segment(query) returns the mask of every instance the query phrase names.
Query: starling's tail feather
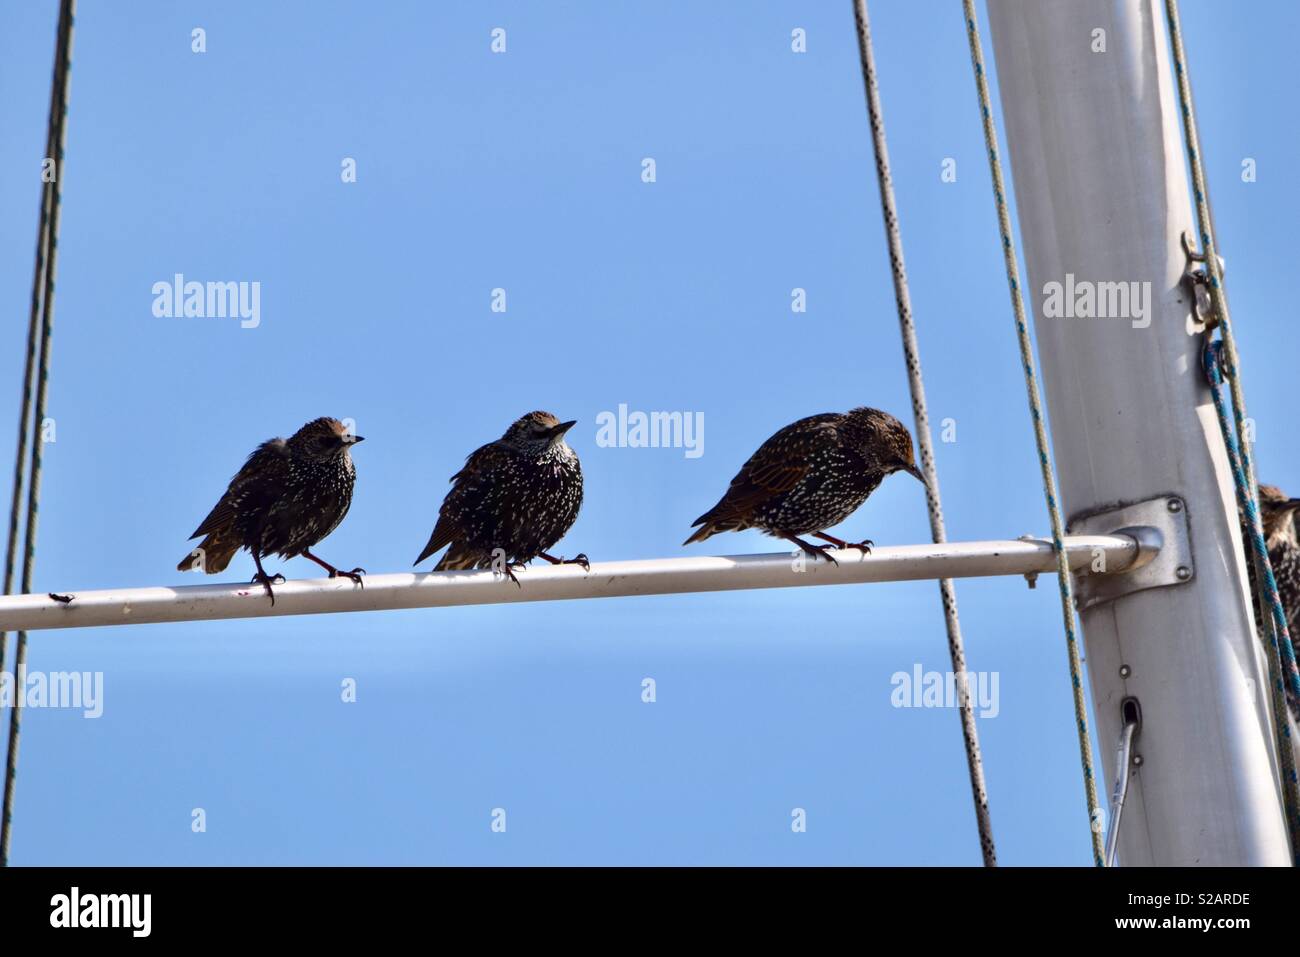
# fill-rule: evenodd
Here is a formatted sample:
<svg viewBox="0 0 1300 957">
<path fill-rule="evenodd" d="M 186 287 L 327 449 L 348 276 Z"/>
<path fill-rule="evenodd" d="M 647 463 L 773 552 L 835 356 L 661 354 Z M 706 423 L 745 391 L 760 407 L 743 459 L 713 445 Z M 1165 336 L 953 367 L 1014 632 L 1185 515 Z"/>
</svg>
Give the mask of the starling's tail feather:
<svg viewBox="0 0 1300 957">
<path fill-rule="evenodd" d="M 433 545 L 432 539 L 425 547 L 412 565 L 418 565 L 422 562 L 437 550 Z"/>
<path fill-rule="evenodd" d="M 434 571 L 467 570 L 485 566 L 483 556 L 477 552 L 471 551 L 456 542 L 447 552 L 434 567 Z"/>
<path fill-rule="evenodd" d="M 456 535 L 456 526 L 445 515 L 441 515 L 428 541 L 414 564 L 417 565 L 452 542 Z"/>
<path fill-rule="evenodd" d="M 696 520 L 692 525 L 700 526 L 682 545 L 688 545 L 695 542 L 703 541 L 716 534 L 724 530 L 708 521 L 706 515 Z"/>
<path fill-rule="evenodd" d="M 725 495 L 722 500 L 695 520 L 691 527 L 699 526 L 696 530 L 682 545 L 687 545 L 695 542 L 702 541 L 722 532 L 743 530 L 751 525 L 737 516 L 736 510 Z"/>
<path fill-rule="evenodd" d="M 180 571 L 198 570 L 210 574 L 223 572 L 240 546 L 239 541 L 221 531 L 216 531 L 206 536 L 202 542 L 183 557 L 176 567 Z"/>
<path fill-rule="evenodd" d="M 449 543 L 445 540 L 440 540 L 437 531 L 436 531 L 413 564 L 418 565 L 430 556 L 439 551 Z M 439 566 L 433 570 L 442 570 Z"/>
</svg>

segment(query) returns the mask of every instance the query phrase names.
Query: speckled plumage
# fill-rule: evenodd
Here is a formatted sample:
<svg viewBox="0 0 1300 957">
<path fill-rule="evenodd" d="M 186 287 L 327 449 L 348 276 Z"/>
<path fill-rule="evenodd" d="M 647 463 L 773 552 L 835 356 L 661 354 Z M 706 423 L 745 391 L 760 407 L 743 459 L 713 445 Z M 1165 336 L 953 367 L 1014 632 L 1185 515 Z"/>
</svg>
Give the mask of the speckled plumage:
<svg viewBox="0 0 1300 957">
<path fill-rule="evenodd" d="M 1259 485 L 1258 497 L 1266 547 L 1293 644 L 1300 644 L 1300 542 L 1294 522 L 1296 510 L 1300 507 L 1300 499 L 1289 499 L 1277 486 Z M 1251 599 L 1257 623 L 1263 638 L 1266 610 L 1261 610 L 1258 599 L 1253 551 L 1243 523 L 1242 529 Z M 1289 682 L 1284 682 L 1287 703 L 1295 720 L 1300 721 L 1300 703 L 1293 694 Z"/>
<path fill-rule="evenodd" d="M 578 457 L 563 438 L 574 422 L 561 423 L 548 412 L 534 411 L 515 421 L 500 439 L 483 446 L 469 456 L 464 467 L 451 478 L 453 486 L 443 502 L 435 528 L 416 564 L 450 544 L 448 551 L 435 566 L 437 571 L 494 567 L 495 560 L 501 559 L 508 574 L 510 565 L 524 564 L 539 556 L 551 560 L 546 552 L 565 535 L 576 519 L 583 500 L 583 477 Z"/>
<path fill-rule="evenodd" d="M 1258 488 L 1261 516 L 1270 562 L 1286 614 L 1288 626 L 1294 640 L 1300 640 L 1297 628 L 1300 624 L 1300 547 L 1294 522 L 1295 511 L 1300 507 L 1300 499 L 1291 499 L 1275 486 L 1262 485 Z M 1254 566 L 1249 560 L 1251 551 L 1247 549 L 1248 566 Z"/>
<path fill-rule="evenodd" d="M 362 438 L 353 435 L 335 418 L 319 418 L 304 425 L 290 439 L 276 438 L 262 443 L 249 457 L 214 508 L 190 537 L 205 539 L 177 565 L 178 570 L 200 569 L 210 574 L 223 571 L 239 548 L 248 548 L 261 572 L 260 558 L 275 554 L 287 559 L 305 554 L 334 574 L 346 574 L 310 555 L 308 550 L 332 532 L 349 512 L 356 474 L 349 449 Z"/>
<path fill-rule="evenodd" d="M 843 547 L 845 543 L 821 533 L 849 517 L 890 473 L 903 470 L 924 481 L 914 462 L 911 435 L 893 415 L 861 406 L 846 413 L 828 413 L 806 417 L 778 431 L 744 464 L 721 500 L 692 524 L 700 527 L 684 544 L 704 540 L 720 532 L 757 528 L 770 535 L 787 538 L 814 555 L 818 551 L 795 537 L 811 533 Z"/>
</svg>

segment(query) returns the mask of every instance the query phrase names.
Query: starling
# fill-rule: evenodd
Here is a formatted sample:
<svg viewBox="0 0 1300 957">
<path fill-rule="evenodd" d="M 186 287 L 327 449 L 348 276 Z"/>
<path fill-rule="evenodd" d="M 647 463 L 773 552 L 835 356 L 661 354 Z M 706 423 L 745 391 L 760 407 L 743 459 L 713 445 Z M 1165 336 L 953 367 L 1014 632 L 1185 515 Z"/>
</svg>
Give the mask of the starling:
<svg viewBox="0 0 1300 957">
<path fill-rule="evenodd" d="M 331 578 L 343 576 L 360 585 L 364 568 L 342 571 L 312 554 L 309 549 L 336 529 L 350 507 L 356 472 L 348 449 L 363 438 L 350 433 L 339 420 L 322 417 L 307 423 L 289 439 L 275 438 L 261 444 L 232 479 L 226 492 L 190 538 L 207 537 L 180 561 L 177 570 L 199 569 L 211 574 L 223 571 L 240 547 L 250 550 L 258 572 L 252 580 L 264 586 L 274 605 L 273 583 L 284 580 L 282 575 L 267 576 L 260 559 L 275 553 L 285 559 L 303 555 L 327 570 Z"/>
<path fill-rule="evenodd" d="M 1294 521 L 1295 511 L 1300 508 L 1300 499 L 1288 498 L 1277 486 L 1259 485 L 1258 490 L 1260 515 L 1270 562 L 1293 644 L 1300 645 L 1300 546 Z M 1261 635 L 1269 633 L 1266 624 L 1268 612 L 1259 608 L 1253 552 L 1248 536 L 1245 541 L 1247 571 L 1253 608 Z M 1296 719 L 1300 722 L 1300 703 L 1295 698 L 1289 681 L 1284 681 L 1287 703 Z"/>
<path fill-rule="evenodd" d="M 891 472 L 904 471 L 925 482 L 915 464 L 910 433 L 895 417 L 875 409 L 860 407 L 845 413 L 825 413 L 804 418 L 778 431 L 745 463 L 720 501 L 692 524 L 700 527 L 684 544 L 702 541 L 720 532 L 757 528 L 771 536 L 785 538 L 811 556 L 836 560 L 824 551 L 830 547 L 870 550 L 871 541 L 851 544 L 823 532 L 850 516 Z M 810 534 L 830 544 L 814 546 L 797 536 Z"/>
<path fill-rule="evenodd" d="M 1300 625 L 1300 547 L 1293 519 L 1295 511 L 1300 508 L 1300 499 L 1288 498 L 1277 486 L 1260 485 L 1258 491 L 1261 518 L 1270 562 L 1293 640 L 1300 640 L 1297 630 Z M 1248 565 L 1253 573 L 1252 549 L 1247 546 Z"/>
<path fill-rule="evenodd" d="M 1300 499 L 1289 499 L 1277 486 L 1259 485 L 1257 491 L 1265 542 L 1278 591 L 1293 644 L 1300 644 L 1297 628 L 1300 624 L 1300 548 L 1294 523 L 1294 514 L 1300 506 Z M 1253 549 L 1244 516 L 1239 510 L 1250 597 L 1259 639 L 1267 644 L 1271 639 L 1268 610 L 1261 608 Z M 1291 714 L 1293 729 L 1300 731 L 1300 702 L 1294 694 L 1289 679 L 1283 682 L 1286 703 Z"/>
<path fill-rule="evenodd" d="M 448 545 L 452 546 L 436 565 L 434 571 L 502 567 L 506 575 L 519 586 L 513 571 L 539 556 L 552 564 L 580 564 L 590 569 L 585 554 L 565 562 L 546 553 L 565 535 L 576 519 L 583 499 L 583 480 L 579 459 L 563 438 L 576 421 L 560 422 L 549 412 L 533 411 L 515 421 L 500 439 L 484 445 L 469 456 L 464 467 L 450 478 L 454 485 L 442 504 L 434 531 L 415 564 Z"/>
</svg>

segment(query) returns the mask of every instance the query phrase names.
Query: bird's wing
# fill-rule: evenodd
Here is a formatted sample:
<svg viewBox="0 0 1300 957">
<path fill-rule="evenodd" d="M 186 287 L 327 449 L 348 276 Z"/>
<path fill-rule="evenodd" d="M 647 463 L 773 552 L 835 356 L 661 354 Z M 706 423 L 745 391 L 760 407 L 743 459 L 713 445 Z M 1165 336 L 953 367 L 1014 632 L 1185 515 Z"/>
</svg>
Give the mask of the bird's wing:
<svg viewBox="0 0 1300 957">
<path fill-rule="evenodd" d="M 841 416 L 834 414 L 825 414 L 798 421 L 781 429 L 765 442 L 740 469 L 721 500 L 709 512 L 697 519 L 694 525 L 709 523 L 723 525 L 733 520 L 742 520 L 761 504 L 792 489 L 808 474 L 815 452 L 841 444 L 835 426 Z"/>
<path fill-rule="evenodd" d="M 467 457 L 465 465 L 455 474 L 451 477 L 450 481 L 458 485 L 469 479 L 474 477 L 502 462 L 510 454 L 507 449 L 499 440 L 487 444 L 476 450 Z"/>
<path fill-rule="evenodd" d="M 429 541 L 418 558 L 416 564 L 440 550 L 457 538 L 460 530 L 459 519 L 470 507 L 469 501 L 481 493 L 479 478 L 502 460 L 509 453 L 499 441 L 484 445 L 468 456 L 465 465 L 450 479 L 454 484 L 441 506 L 438 520 Z"/>
<path fill-rule="evenodd" d="M 268 508 L 279 494 L 288 463 L 288 450 L 284 439 L 276 438 L 262 443 L 249 457 L 238 473 L 232 478 L 226 491 L 217 504 L 190 537 L 196 538 L 228 526 L 238 514 Z"/>
</svg>

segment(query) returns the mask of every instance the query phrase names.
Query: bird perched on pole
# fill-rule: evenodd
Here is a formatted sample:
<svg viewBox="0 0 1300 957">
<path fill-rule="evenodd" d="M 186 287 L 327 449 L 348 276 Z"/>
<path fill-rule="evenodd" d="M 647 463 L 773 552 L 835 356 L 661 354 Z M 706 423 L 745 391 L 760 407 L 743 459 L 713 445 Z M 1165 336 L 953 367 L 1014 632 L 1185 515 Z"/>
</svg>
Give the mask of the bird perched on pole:
<svg viewBox="0 0 1300 957">
<path fill-rule="evenodd" d="M 1300 508 L 1300 499 L 1289 498 L 1276 486 L 1260 485 L 1258 490 L 1261 517 L 1268 554 L 1293 641 L 1300 640 L 1297 629 L 1300 624 L 1300 547 L 1294 522 L 1295 511 Z M 1253 578 L 1253 564 L 1250 560 L 1251 550 L 1247 548 L 1248 567 Z"/>
<path fill-rule="evenodd" d="M 771 536 L 785 538 L 811 556 L 836 560 L 824 551 L 829 547 L 854 548 L 869 553 L 872 543 L 868 540 L 851 544 L 824 532 L 852 514 L 888 475 L 901 470 L 925 482 L 915 463 L 911 435 L 896 418 L 879 410 L 859 406 L 846 413 L 827 413 L 804 418 L 781 429 L 765 442 L 742 467 L 719 502 L 692 524 L 700 527 L 683 544 L 704 540 L 720 532 L 757 528 Z M 809 534 L 830 544 L 815 546 L 799 538 Z"/>
<path fill-rule="evenodd" d="M 339 420 L 321 417 L 305 424 L 290 439 L 276 438 L 261 443 L 230 482 L 226 492 L 190 538 L 206 537 L 178 563 L 178 571 L 199 570 L 211 574 L 223 571 L 239 548 L 249 549 L 258 572 L 252 580 L 264 586 L 274 605 L 273 583 L 283 582 L 283 575 L 267 576 L 261 559 L 275 553 L 286 559 L 301 555 L 320 565 L 332 577 L 344 576 L 361 585 L 364 568 L 342 571 L 316 556 L 309 550 L 336 529 L 351 505 L 356 472 L 349 449 L 364 438 L 352 434 Z"/>
<path fill-rule="evenodd" d="M 1296 510 L 1300 508 L 1300 499 L 1290 498 L 1276 486 L 1258 485 L 1258 500 L 1266 547 L 1292 642 L 1300 646 L 1300 542 L 1294 522 Z M 1261 607 L 1259 584 L 1250 539 L 1246 532 L 1247 526 L 1242 516 L 1243 541 L 1252 606 L 1259 635 L 1262 640 L 1268 640 L 1271 633 L 1268 622 L 1270 611 Z M 1300 722 L 1300 706 L 1289 681 L 1284 678 L 1283 683 L 1286 701 L 1294 722 Z"/>
<path fill-rule="evenodd" d="M 416 564 L 448 545 L 452 546 L 435 566 L 434 571 L 495 568 L 519 585 L 514 570 L 539 557 L 553 564 L 580 564 L 589 569 L 589 562 L 584 553 L 566 561 L 546 553 L 564 536 L 577 518 L 583 499 L 583 477 L 578 457 L 564 437 L 576 421 L 561 422 L 549 412 L 533 411 L 516 420 L 499 439 L 480 447 L 467 458 L 465 466 L 450 479 L 454 484 L 442 504 L 437 523 Z"/>
</svg>

